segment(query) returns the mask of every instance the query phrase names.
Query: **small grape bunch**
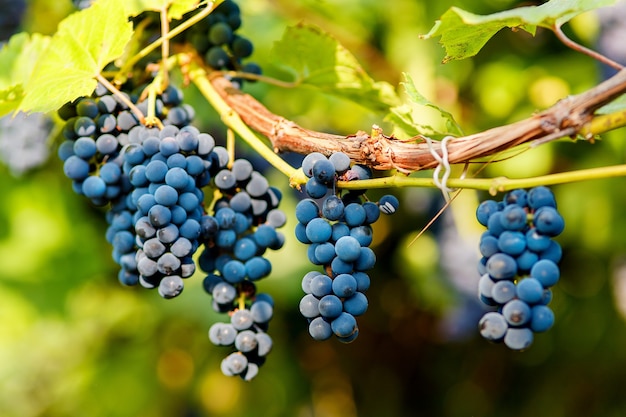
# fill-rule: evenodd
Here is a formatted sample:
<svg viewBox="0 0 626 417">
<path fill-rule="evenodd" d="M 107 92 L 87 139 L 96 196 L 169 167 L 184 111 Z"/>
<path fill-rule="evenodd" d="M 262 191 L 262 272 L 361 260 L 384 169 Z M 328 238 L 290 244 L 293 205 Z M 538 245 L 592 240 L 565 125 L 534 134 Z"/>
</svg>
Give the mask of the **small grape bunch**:
<svg viewBox="0 0 626 417">
<path fill-rule="evenodd" d="M 229 167 L 223 166 L 213 177 L 212 183 L 219 195 L 213 206 L 212 214 L 204 218 L 202 240 L 205 247 L 199 258 L 199 266 L 207 275 L 204 280 L 204 290 L 212 296 L 212 308 L 219 313 L 227 313 L 230 317 L 230 323 L 215 323 L 209 332 L 210 341 L 219 346 L 234 346 L 236 350 L 222 361 L 222 372 L 228 376 L 240 375 L 244 380 L 252 380 L 271 349 L 272 339 L 266 332 L 273 313 L 273 301 L 269 295 L 256 293 L 256 282 L 268 276 L 272 268 L 271 262 L 263 256 L 267 250 L 278 250 L 284 245 L 285 237 L 278 229 L 285 225 L 286 215 L 278 207 L 282 197 L 279 190 L 271 186 L 263 175 L 254 169 L 247 159 L 236 159 Z"/>
<path fill-rule="evenodd" d="M 487 200 L 480 204 L 476 212 L 477 221 L 488 228 L 481 237 L 479 247 L 482 257 L 478 266 L 481 276 L 478 290 L 480 300 L 488 306 L 495 307 L 495 311 L 487 312 L 479 322 L 480 334 L 489 341 L 502 342 L 512 350 L 522 350 L 528 348 L 534 340 L 534 333 L 547 331 L 554 324 L 554 314 L 548 305 L 552 298 L 551 287 L 558 282 L 560 275 L 558 264 L 562 255 L 561 246 L 553 239 L 564 230 L 564 220 L 557 210 L 554 195 L 548 187 L 540 186 L 528 190 L 518 189 L 508 192 L 501 201 Z"/>
<path fill-rule="evenodd" d="M 308 258 L 311 263 L 322 267 L 322 271 L 311 271 L 302 278 L 302 288 L 305 294 L 299 305 L 300 312 L 309 321 L 309 332 L 314 340 L 325 340 L 334 335 L 342 342 L 349 343 L 356 339 L 359 333 L 356 317 L 365 313 L 368 307 L 368 301 L 365 293 L 370 285 L 370 278 L 366 271 L 374 267 L 377 258 L 370 247 L 373 235 L 372 224 L 378 220 L 380 213 L 391 214 L 397 210 L 399 203 L 396 197 L 389 195 L 383 196 L 378 203 L 367 201 L 363 198 L 364 190 L 348 191 L 342 195 L 336 189 L 337 180 L 347 181 L 371 178 L 372 172 L 368 167 L 361 165 L 351 166 L 351 159 L 342 152 L 333 153 L 329 158 L 317 152 L 308 155 L 303 159 L 302 168 L 308 179 L 304 189 L 309 198 L 301 200 L 296 207 L 297 224 L 295 230 L 296 237 L 300 242 L 308 245 Z"/>
<path fill-rule="evenodd" d="M 234 347 L 235 351 L 231 353 L 222 360 L 221 365 L 222 373 L 227 376 L 233 376 L 238 375 L 246 381 L 250 381 L 258 374 L 259 368 L 265 361 L 272 348 L 273 343 L 272 339 L 266 332 L 269 322 L 273 315 L 274 300 L 268 294 L 262 293 L 254 295 L 249 293 L 253 299 L 249 306 L 244 305 L 232 312 L 228 323 L 216 322 L 209 328 L 209 338 L 212 343 L 218 346 Z M 255 291 L 254 284 L 250 283 L 248 290 Z"/>
<path fill-rule="evenodd" d="M 246 37 L 237 32 L 242 25 L 241 12 L 237 3 L 231 0 L 225 0 L 211 12 L 209 16 L 194 25 L 187 31 L 183 32 L 182 38 L 192 44 L 200 56 L 204 57 L 206 63 L 213 68 L 220 70 L 238 70 L 249 73 L 260 74 L 261 70 L 259 65 L 252 62 L 242 63 L 243 60 L 249 58 L 254 50 L 253 43 Z M 184 16 L 183 20 L 189 19 L 205 6 L 201 6 L 198 10 L 191 12 Z M 179 41 L 178 37 L 173 41 Z"/>
</svg>

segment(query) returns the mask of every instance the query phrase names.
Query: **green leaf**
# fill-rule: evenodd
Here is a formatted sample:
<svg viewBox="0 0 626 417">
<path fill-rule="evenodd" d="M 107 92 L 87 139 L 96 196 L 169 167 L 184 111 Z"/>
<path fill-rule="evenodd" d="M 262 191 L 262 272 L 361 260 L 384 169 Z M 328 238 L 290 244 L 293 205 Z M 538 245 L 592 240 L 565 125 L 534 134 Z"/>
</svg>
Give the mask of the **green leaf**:
<svg viewBox="0 0 626 417">
<path fill-rule="evenodd" d="M 390 106 L 398 105 L 400 100 L 391 84 L 384 82 L 376 82 L 366 73 L 355 57 L 334 38 L 317 27 L 306 25 L 300 25 L 287 28 L 281 40 L 274 43 L 272 54 L 272 61 L 277 63 L 284 69 L 294 75 L 295 83 L 314 86 L 325 92 L 349 99 L 375 111 L 387 111 Z"/>
<path fill-rule="evenodd" d="M 136 16 L 146 11 L 160 11 L 164 8 L 168 8 L 169 6 L 168 15 L 169 19 L 181 19 L 184 14 L 197 8 L 200 0 L 129 0 L 124 3 L 125 10 L 128 16 Z"/>
<path fill-rule="evenodd" d="M 25 111 L 37 111 L 46 112 L 58 109 L 62 105 L 81 96 L 90 95 L 97 85 L 95 78 L 106 65 L 123 54 L 126 45 L 132 37 L 133 29 L 124 10 L 124 0 L 98 0 L 90 7 L 82 11 L 74 13 L 62 21 L 57 32 L 52 38 L 46 51 L 40 58 L 39 62 L 25 88 L 25 97 L 18 109 Z"/>
<path fill-rule="evenodd" d="M 50 37 L 37 34 L 20 33 L 13 36 L 5 46 L 0 51 L 0 60 L 3 64 L 0 67 L 0 116 L 16 110 L 24 96 L 23 87 L 29 78 L 42 53 L 47 47 L 50 41 Z"/>
<path fill-rule="evenodd" d="M 441 137 L 449 135 L 458 136 L 464 135 L 461 128 L 451 113 L 441 108 L 427 99 L 417 90 L 412 79 L 409 74 L 404 73 L 405 81 L 401 83 L 405 89 L 410 103 L 397 106 L 391 108 L 387 119 L 403 131 L 409 136 L 424 135 L 431 137 Z M 413 116 L 414 112 L 423 112 L 423 106 L 432 109 L 444 120 L 445 129 L 439 130 L 429 125 L 420 124 L 414 120 Z"/>
<path fill-rule="evenodd" d="M 446 131 L 442 132 L 444 134 L 462 136 L 463 134 L 461 127 L 456 121 L 451 113 L 443 109 L 426 99 L 416 88 L 409 74 L 404 73 L 405 81 L 402 83 L 412 103 L 431 108 L 437 111 L 444 120 L 445 121 Z"/>
<path fill-rule="evenodd" d="M 527 6 L 488 15 L 477 15 L 458 8 L 453 7 L 446 11 L 427 34 L 420 36 L 423 40 L 441 36 L 440 42 L 447 53 L 443 62 L 462 59 L 476 55 L 492 36 L 505 27 L 524 30 L 534 36 L 537 27 L 551 28 L 555 26 L 559 26 L 584 12 L 613 4 L 617 0 L 552 0 L 539 6 Z"/>
</svg>

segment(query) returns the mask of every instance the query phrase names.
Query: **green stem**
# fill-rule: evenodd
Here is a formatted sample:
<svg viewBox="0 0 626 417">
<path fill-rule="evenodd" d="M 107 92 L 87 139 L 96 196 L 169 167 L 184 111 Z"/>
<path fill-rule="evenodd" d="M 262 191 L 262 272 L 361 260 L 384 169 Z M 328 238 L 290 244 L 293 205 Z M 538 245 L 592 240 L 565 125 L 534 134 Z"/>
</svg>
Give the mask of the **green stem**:
<svg viewBox="0 0 626 417">
<path fill-rule="evenodd" d="M 136 116 L 141 124 L 145 124 L 145 117 L 139 108 L 131 101 L 124 95 L 110 82 L 100 74 L 97 74 L 95 78 L 103 85 L 114 95 L 122 102 L 129 107 L 130 111 Z"/>
<path fill-rule="evenodd" d="M 250 128 L 246 125 L 235 111 L 226 103 L 208 80 L 206 72 L 195 64 L 191 64 L 191 69 L 188 74 L 193 83 L 195 84 L 201 93 L 209 102 L 219 114 L 222 120 L 229 128 L 233 130 L 262 157 L 282 173 L 291 178 L 295 174 L 297 170 L 290 165 L 281 158 L 269 147 L 262 142 Z"/>
<path fill-rule="evenodd" d="M 598 134 L 607 132 L 621 127 L 626 126 L 626 110 L 622 110 L 613 113 L 594 116 L 592 120 L 587 123 L 580 129 L 579 134 L 585 137 L 592 137 Z"/>
<path fill-rule="evenodd" d="M 626 176 L 626 165 L 618 165 L 580 170 L 568 172 L 552 174 L 529 178 L 513 179 L 502 177 L 488 179 L 478 178 L 450 178 L 445 185 L 451 188 L 459 188 L 481 190 L 486 190 L 493 194 L 519 188 L 529 188 L 544 185 L 552 185 L 592 180 L 612 178 Z M 346 182 L 342 181 L 337 183 L 338 188 L 345 189 L 399 188 L 404 187 L 436 187 L 432 178 L 420 178 L 395 175 L 375 179 Z"/>
</svg>

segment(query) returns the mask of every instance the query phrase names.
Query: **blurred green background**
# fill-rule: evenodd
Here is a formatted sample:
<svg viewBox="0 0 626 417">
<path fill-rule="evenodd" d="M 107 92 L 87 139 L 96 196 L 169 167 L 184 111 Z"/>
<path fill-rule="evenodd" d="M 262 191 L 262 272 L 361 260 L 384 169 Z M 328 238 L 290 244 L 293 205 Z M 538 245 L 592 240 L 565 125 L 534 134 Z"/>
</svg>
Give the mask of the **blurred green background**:
<svg viewBox="0 0 626 417">
<path fill-rule="evenodd" d="M 623 178 L 584 182 L 553 187 L 568 227 L 558 239 L 564 249 L 561 281 L 554 292 L 555 327 L 536 337 L 532 348 L 522 354 L 482 340 L 475 327 L 482 310 L 475 299 L 477 248 L 481 228 L 474 219 L 475 206 L 487 195 L 466 190 L 423 236 L 409 244 L 444 203 L 437 189 L 394 189 L 401 201 L 401 212 L 376 223 L 374 248 L 379 261 L 372 273 L 369 311 L 359 319 L 360 335 L 353 344 L 312 341 L 298 309 L 301 276 L 309 270 L 305 247 L 292 238 L 297 195 L 288 189 L 286 178 L 268 167 L 266 173 L 286 194 L 281 208 L 289 215 L 287 246 L 272 255 L 273 275 L 258 286 L 275 297 L 276 308 L 270 331 L 275 347 L 256 379 L 249 383 L 222 375 L 218 364 L 228 352 L 209 343 L 206 332 L 213 322 L 224 319 L 213 312 L 199 273 L 188 281 L 182 296 L 166 301 L 150 290 L 121 287 L 104 233 L 106 226 L 102 212 L 74 194 L 52 149 L 52 156 L 40 167 L 20 175 L 0 165 L 0 417 L 120 417 L 283 416 L 304 417 L 485 416 L 616 417 L 626 415 L 626 325 L 626 223 Z M 352 51 L 374 78 L 398 85 L 403 71 L 410 74 L 423 95 L 454 114 L 467 134 L 524 118 L 565 96 L 583 91 L 601 80 L 602 69 L 590 59 L 565 48 L 550 33 L 540 29 L 535 37 L 506 30 L 496 35 L 476 58 L 442 65 L 443 51 L 436 42 L 419 39 L 452 4 L 482 15 L 529 3 L 501 0 L 481 1 L 373 0 L 240 0 L 244 21 L 242 33 L 255 41 L 255 59 L 268 75 L 285 77 L 269 59 L 271 47 L 287 26 L 306 21 L 326 29 Z M 246 89 L 274 112 L 314 130 L 350 134 L 376 123 L 391 131 L 380 114 L 374 114 L 353 103 L 304 88 L 289 90 L 255 83 Z M 564 141 L 550 144 L 489 166 L 481 175 L 519 177 L 623 163 L 626 155 L 622 129 L 606 135 L 597 143 Z M 49 34 L 72 8 L 70 1 L 31 0 L 22 29 Z M 565 28 L 572 38 L 593 48 L 603 27 L 592 12 L 577 19 Z M 197 124 L 219 138 L 225 133 L 217 117 L 190 87 L 185 92 L 198 111 Z M 384 191 L 367 193 L 374 199 Z"/>
</svg>

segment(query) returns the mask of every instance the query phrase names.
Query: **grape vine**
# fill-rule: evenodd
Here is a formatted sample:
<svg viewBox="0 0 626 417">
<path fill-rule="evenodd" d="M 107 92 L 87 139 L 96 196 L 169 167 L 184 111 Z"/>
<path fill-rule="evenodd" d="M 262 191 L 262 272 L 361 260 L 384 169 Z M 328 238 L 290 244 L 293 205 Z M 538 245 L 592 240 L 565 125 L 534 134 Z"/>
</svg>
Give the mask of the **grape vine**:
<svg viewBox="0 0 626 417">
<path fill-rule="evenodd" d="M 14 64 L 23 48 L 44 62 L 19 82 L 3 87 L 2 112 L 38 111 L 55 112 L 60 124 L 57 154 L 73 190 L 101 209 L 108 226 L 105 238 L 111 245 L 120 284 L 153 289 L 165 300 L 181 296 L 187 280 L 200 273 L 213 310 L 228 317 L 206 329 L 210 343 L 228 349 L 219 367 L 224 374 L 250 381 L 256 377 L 274 345 L 268 329 L 276 306 L 272 295 L 257 290 L 260 280 L 271 276 L 273 266 L 264 254 L 281 249 L 292 236 L 307 247 L 308 261 L 317 267 L 296 280 L 304 293 L 298 306 L 313 339 L 320 342 L 334 336 L 342 343 L 354 342 L 359 334 L 357 319 L 369 309 L 370 272 L 376 266 L 376 254 L 371 247 L 376 221 L 399 210 L 400 199 L 389 193 L 372 202 L 367 193 L 376 188 L 439 187 L 450 205 L 454 188 L 506 192 L 502 200 L 484 200 L 475 212 L 479 223 L 488 228 L 479 241 L 479 298 L 490 310 L 478 322 L 479 333 L 489 341 L 502 342 L 512 350 L 526 350 L 533 342 L 534 334 L 548 330 L 556 319 L 549 305 L 553 287 L 559 279 L 562 250 L 555 239 L 566 227 L 549 185 L 626 175 L 626 166 L 602 167 L 525 179 L 477 178 L 483 166 L 494 161 L 503 151 L 543 145 L 564 137 L 592 142 L 596 135 L 626 125 L 625 109 L 604 113 L 600 110 L 626 93 L 626 69 L 583 93 L 567 97 L 525 120 L 463 136 L 450 114 L 437 108 L 450 127 L 448 131 L 430 132 L 413 125 L 406 114 L 398 114 L 398 97 L 368 78 L 348 53 L 332 42 L 341 61 L 331 68 L 378 97 L 358 96 L 395 109 L 396 122 L 413 134 L 387 133 L 377 126 L 348 135 L 312 131 L 273 113 L 243 89 L 257 81 L 285 86 L 291 83 L 264 76 L 259 65 L 247 60 L 254 54 L 253 42 L 238 32 L 243 23 L 239 4 L 231 0 L 208 2 L 147 2 L 148 6 L 126 5 L 122 0 L 75 1 L 79 10 L 60 26 L 59 35 L 48 38 L 15 36 L 0 52 Z M 213 136 L 194 127 L 197 110 L 185 101 L 183 90 L 191 82 L 221 117 L 230 138 L 237 136 L 286 177 L 300 195 L 293 215 L 298 222 L 293 233 L 280 231 L 289 216 L 279 208 L 283 194 L 248 158 L 235 158 L 236 139 L 219 146 Z M 591 56 L 598 56 L 570 42 L 559 28 L 571 11 L 545 9 L 536 25 L 551 29 L 563 43 Z M 300 26 L 301 43 L 278 42 L 278 48 L 329 42 L 318 30 Z M 86 58 L 67 56 L 76 32 L 89 44 Z M 293 85 L 305 83 L 310 62 L 298 54 Z M 84 28 L 109 15 L 112 31 L 93 34 Z M 294 152 L 304 156 L 299 169 L 282 159 L 281 152 Z M 452 60 L 458 57 L 457 43 L 443 41 Z M 527 31 L 530 17 L 520 10 L 518 26 Z M 451 165 L 465 166 L 461 177 L 450 177 Z M 418 178 L 409 174 L 433 169 L 433 178 Z M 180 86 L 169 75 L 175 71 L 182 76 Z M 425 38 L 441 35 L 439 25 Z M 405 84 L 409 95 L 416 96 L 408 79 Z M 71 75 L 55 84 L 62 70 Z M 575 14 L 594 8 L 584 3 Z M 600 59 L 618 70 L 619 64 Z M 332 88 L 344 92 L 339 82 Z"/>
</svg>

